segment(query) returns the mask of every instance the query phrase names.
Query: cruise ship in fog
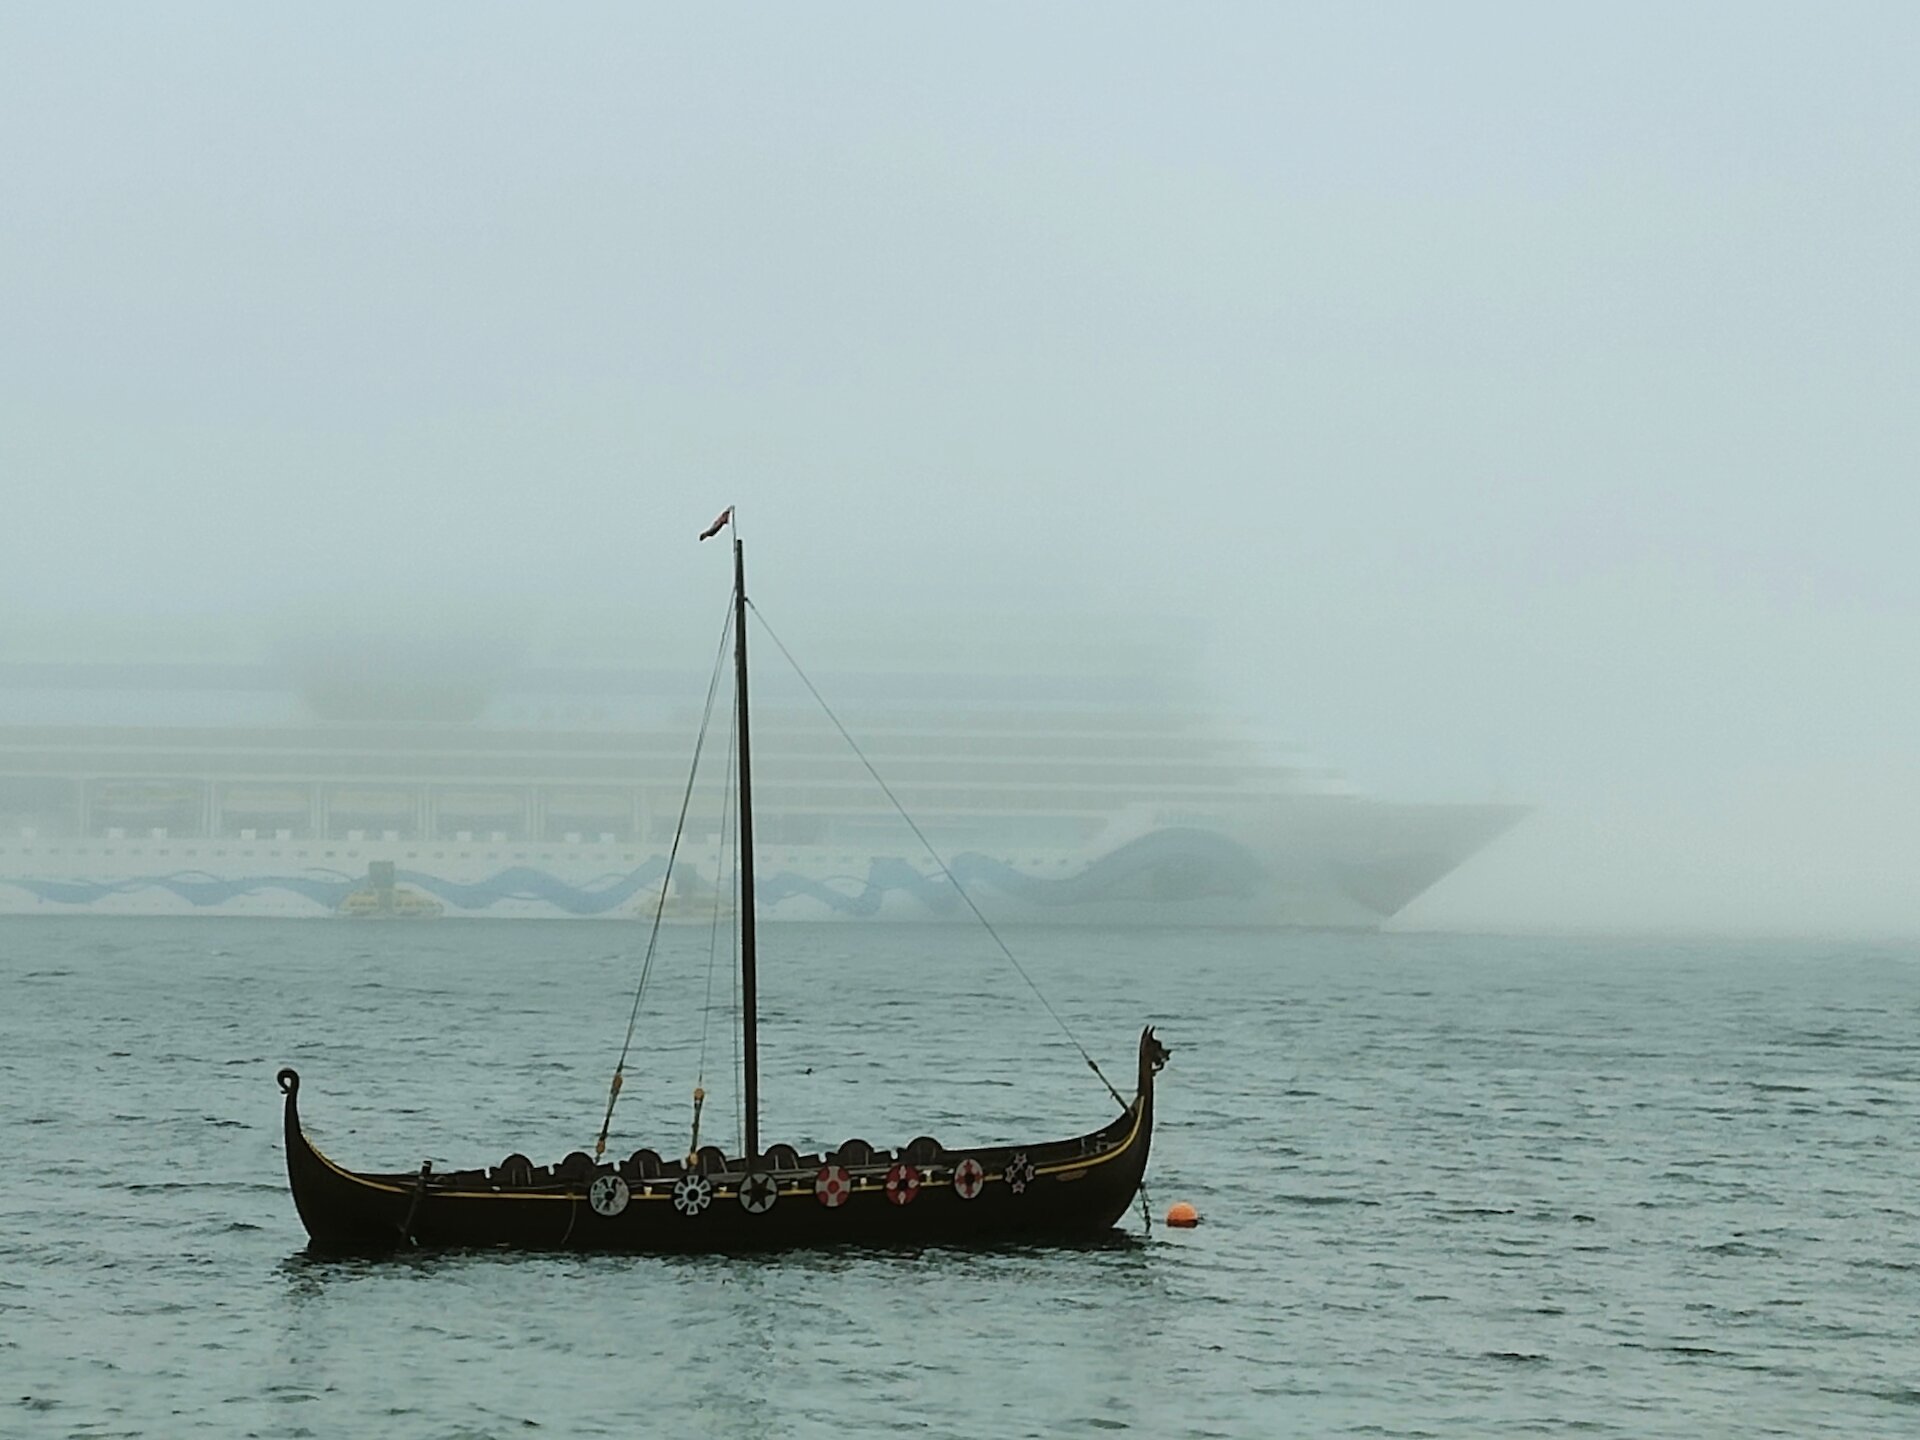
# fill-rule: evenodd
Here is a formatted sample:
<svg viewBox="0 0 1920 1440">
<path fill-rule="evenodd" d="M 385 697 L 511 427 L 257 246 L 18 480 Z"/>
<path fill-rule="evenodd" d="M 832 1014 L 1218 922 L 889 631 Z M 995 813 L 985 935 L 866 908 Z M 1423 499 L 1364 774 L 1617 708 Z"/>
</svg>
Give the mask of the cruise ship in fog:
<svg viewBox="0 0 1920 1440">
<path fill-rule="evenodd" d="M 236 636 L 124 636 L 118 654 L 49 641 L 0 658 L 0 913 L 651 917 L 686 783 L 704 676 L 644 669 L 616 646 L 424 645 L 377 634 L 248 648 Z M 1171 677 L 1183 669 L 1164 645 L 1103 657 L 1100 645 L 1075 645 L 1072 666 L 1005 664 L 1006 643 L 953 669 L 945 644 L 870 670 L 826 671 L 818 679 L 865 751 L 986 914 L 996 920 L 1074 924 L 1376 927 L 1517 820 L 1515 806 L 1383 803 L 1211 719 Z M 830 724 L 769 662 L 755 691 L 756 872 L 764 918 L 938 920 L 965 913 L 959 899 Z M 711 914 L 732 880 L 721 868 L 722 786 L 696 786 L 669 912 Z M 724 706 L 707 743 L 716 773 L 727 741 Z"/>
</svg>

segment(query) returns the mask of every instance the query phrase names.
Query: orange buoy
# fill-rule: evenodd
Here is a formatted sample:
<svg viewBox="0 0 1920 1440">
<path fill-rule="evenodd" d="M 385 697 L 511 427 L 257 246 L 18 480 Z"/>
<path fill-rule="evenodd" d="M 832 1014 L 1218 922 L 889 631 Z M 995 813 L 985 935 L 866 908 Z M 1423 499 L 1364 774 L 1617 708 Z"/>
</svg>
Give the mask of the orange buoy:
<svg viewBox="0 0 1920 1440">
<path fill-rule="evenodd" d="M 1166 1222 L 1169 1226 L 1181 1228 L 1191 1228 L 1199 1223 L 1200 1218 L 1196 1209 L 1191 1203 L 1179 1201 L 1170 1206 L 1166 1216 Z"/>
</svg>

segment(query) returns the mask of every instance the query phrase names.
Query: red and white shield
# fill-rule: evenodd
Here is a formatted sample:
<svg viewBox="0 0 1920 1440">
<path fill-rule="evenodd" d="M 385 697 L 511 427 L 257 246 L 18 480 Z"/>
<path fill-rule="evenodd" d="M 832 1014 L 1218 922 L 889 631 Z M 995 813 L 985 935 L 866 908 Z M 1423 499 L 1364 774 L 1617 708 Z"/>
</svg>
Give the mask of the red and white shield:
<svg viewBox="0 0 1920 1440">
<path fill-rule="evenodd" d="M 917 1196 L 921 1183 L 920 1173 L 915 1166 L 903 1162 L 893 1165 L 887 1175 L 885 1185 L 887 1198 L 891 1204 L 903 1206 L 912 1202 Z"/>
<path fill-rule="evenodd" d="M 976 1159 L 969 1157 L 962 1160 L 955 1170 L 953 1181 L 954 1188 L 964 1200 L 970 1200 L 976 1197 L 984 1187 L 985 1175 L 984 1169 Z"/>
<path fill-rule="evenodd" d="M 846 1168 L 836 1165 L 825 1165 L 818 1171 L 814 1186 L 816 1197 L 821 1204 L 829 1208 L 837 1208 L 846 1202 L 852 1192 L 852 1177 Z"/>
</svg>

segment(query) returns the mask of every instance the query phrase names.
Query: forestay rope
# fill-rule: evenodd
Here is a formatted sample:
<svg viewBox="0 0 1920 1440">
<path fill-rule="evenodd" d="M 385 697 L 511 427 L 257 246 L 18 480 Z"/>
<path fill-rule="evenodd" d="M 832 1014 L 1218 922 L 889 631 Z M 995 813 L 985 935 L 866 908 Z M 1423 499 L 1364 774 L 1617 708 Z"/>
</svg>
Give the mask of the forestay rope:
<svg viewBox="0 0 1920 1440">
<path fill-rule="evenodd" d="M 656 905 L 655 912 L 621 1050 L 611 1080 L 603 1123 L 595 1144 L 596 1162 L 604 1156 L 612 1115 L 623 1085 L 625 1062 L 629 1054 L 643 997 L 654 963 L 675 861 L 684 830 L 700 759 L 707 733 L 725 659 L 727 642 L 732 630 L 734 606 L 730 597 L 694 749 L 687 782 Z"/>
<path fill-rule="evenodd" d="M 723 891 L 721 882 L 726 873 L 726 858 L 733 794 L 731 786 L 723 786 L 721 816 L 716 845 L 714 892 L 709 937 L 709 959 L 705 982 L 700 1049 L 693 1098 L 694 1105 L 691 1134 L 688 1150 L 689 1164 L 698 1152 L 701 1110 L 705 1098 L 704 1079 L 713 1004 L 713 981 L 718 958 L 717 944 Z M 726 773 L 731 773 L 737 734 L 730 719 Z"/>
<path fill-rule="evenodd" d="M 746 603 L 824 713 L 932 859 L 936 867 L 954 889 L 1089 1068 L 1124 1111 L 1129 1103 L 1117 1090 L 979 908 L 960 880 L 899 800 L 750 597 Z"/>
</svg>

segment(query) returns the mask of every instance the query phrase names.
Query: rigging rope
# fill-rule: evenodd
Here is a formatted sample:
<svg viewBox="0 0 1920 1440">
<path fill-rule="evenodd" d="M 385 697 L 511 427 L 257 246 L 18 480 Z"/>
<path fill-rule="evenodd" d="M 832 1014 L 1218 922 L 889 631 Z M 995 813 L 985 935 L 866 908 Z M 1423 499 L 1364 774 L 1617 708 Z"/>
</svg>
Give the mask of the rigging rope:
<svg viewBox="0 0 1920 1440">
<path fill-rule="evenodd" d="M 729 824 L 732 812 L 732 786 L 723 784 L 722 793 L 723 808 L 717 838 L 714 890 L 709 939 L 709 956 L 702 1013 L 702 1031 L 694 1094 L 696 1098 L 694 1142 L 691 1150 L 697 1150 L 699 1101 L 704 1097 L 704 1077 L 710 1032 L 714 973 L 717 962 L 717 942 Z M 723 775 L 731 775 L 737 738 L 734 721 L 729 718 L 727 764 Z"/>
<path fill-rule="evenodd" d="M 701 1059 L 693 1072 L 693 1086 L 707 1085 L 707 1038 L 712 1028 L 712 1011 L 714 1007 L 714 968 L 720 959 L 720 876 L 726 873 L 726 838 L 728 834 L 728 821 L 733 815 L 733 786 L 725 784 L 720 793 L 720 834 L 714 850 L 714 907 L 712 921 L 707 930 L 707 1000 L 701 1004 Z M 726 742 L 726 774 L 733 773 L 733 742 L 737 737 L 729 721 Z"/>
<path fill-rule="evenodd" d="M 729 1031 L 732 1042 L 734 1111 L 736 1124 L 736 1153 L 745 1153 L 744 1105 L 745 1079 L 741 1048 L 742 1035 L 740 990 L 741 984 L 741 966 L 729 966 L 732 1004 Z M 730 946 L 733 953 L 738 953 L 740 943 L 739 936 L 738 912 L 739 889 L 737 873 L 735 878 L 736 912 L 733 922 Z"/>
<path fill-rule="evenodd" d="M 666 866 L 621 1051 L 611 1081 L 603 1123 L 595 1144 L 595 1160 L 603 1157 L 614 1109 L 623 1085 L 625 1061 L 628 1057 L 642 1001 L 655 960 L 665 904 L 707 733 L 725 659 L 727 641 L 733 626 L 734 606 L 730 596 L 726 621 L 723 626 L 677 823 Z"/>
<path fill-rule="evenodd" d="M 935 847 L 912 818 L 758 608 L 749 597 L 747 605 L 846 743 L 930 856 L 942 875 L 946 878 L 1085 1063 L 1124 1111 L 1129 1105 L 1090 1055 L 971 897 Z"/>
</svg>

